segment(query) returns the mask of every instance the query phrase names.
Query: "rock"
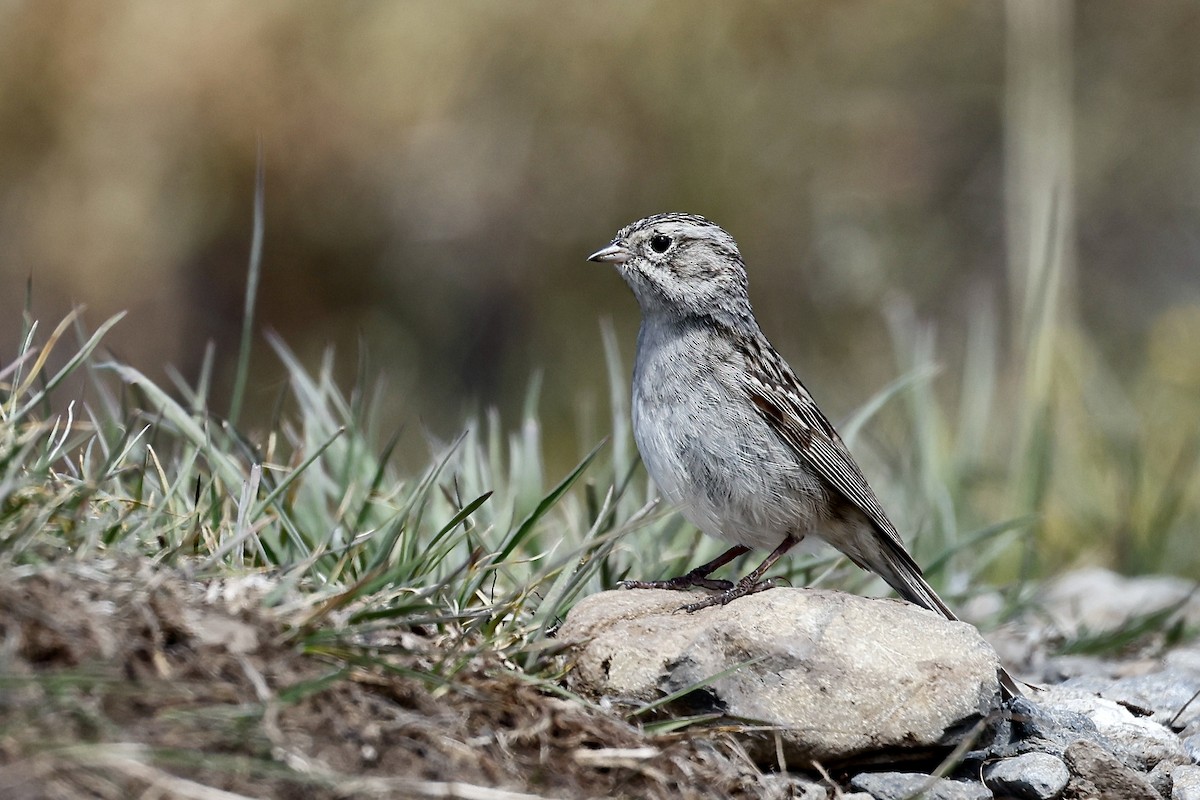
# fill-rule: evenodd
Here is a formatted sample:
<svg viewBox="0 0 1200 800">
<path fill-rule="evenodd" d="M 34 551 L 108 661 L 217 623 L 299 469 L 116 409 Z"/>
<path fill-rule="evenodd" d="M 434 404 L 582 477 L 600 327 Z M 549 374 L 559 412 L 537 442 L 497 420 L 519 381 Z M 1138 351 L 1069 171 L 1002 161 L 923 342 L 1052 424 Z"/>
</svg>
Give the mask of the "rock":
<svg viewBox="0 0 1200 800">
<path fill-rule="evenodd" d="M 1046 753 L 1032 752 L 998 762 L 985 768 L 985 785 L 999 796 L 1017 798 L 1021 800 L 1051 800 L 1060 796 L 1072 776 L 1065 763 L 1057 757 Z"/>
<path fill-rule="evenodd" d="M 1165 667 L 1181 670 L 1195 674 L 1200 675 L 1200 647 L 1194 644 L 1187 647 L 1179 647 L 1166 654 L 1164 658 Z"/>
<path fill-rule="evenodd" d="M 1144 709 L 1150 713 L 1153 720 L 1164 725 L 1172 724 L 1178 729 L 1182 729 L 1194 720 L 1200 719 L 1200 699 L 1194 700 L 1200 692 L 1200 674 L 1183 669 L 1167 668 L 1159 671 L 1112 681 L 1096 678 L 1081 678 L 1069 680 L 1062 684 L 1064 688 L 1076 688 L 1099 693 L 1103 697 L 1128 707 Z"/>
<path fill-rule="evenodd" d="M 978 783 L 935 778 L 925 774 L 889 772 L 885 773 L 865 773 L 854 776 L 850 782 L 851 788 L 867 792 L 877 800 L 906 800 L 913 797 L 919 797 L 925 800 L 992 800 L 992 792 Z"/>
<path fill-rule="evenodd" d="M 1172 790 L 1170 796 L 1172 800 L 1200 800 L 1200 766 L 1190 765 L 1176 766 L 1171 773 Z"/>
<path fill-rule="evenodd" d="M 676 713 L 713 712 L 782 729 L 783 750 L 790 763 L 807 766 L 813 759 L 829 765 L 866 754 L 883 759 L 898 752 L 919 753 L 954 744 L 967 729 L 998 705 L 997 659 L 973 626 L 951 621 L 907 603 L 820 590 L 777 588 L 687 615 L 676 610 L 704 594 L 646 590 L 605 592 L 586 598 L 571 611 L 558 637 L 573 645 L 574 668 L 567 676 L 573 689 L 583 694 L 645 703 L 699 685 L 671 706 Z M 745 743 L 761 759 L 775 761 L 774 733 L 747 733 Z"/>
<path fill-rule="evenodd" d="M 1000 759 L 1010 758 L 1031 752 L 1038 752 L 1061 756 L 1068 746 L 1078 740 L 1092 740 L 1108 750 L 1110 744 L 1087 714 L 1043 703 L 1046 691 L 1040 690 L 1011 701 L 1009 718 L 1000 722 L 993 738 L 984 742 L 980 749 L 970 754 L 971 759 L 985 763 Z"/>
<path fill-rule="evenodd" d="M 1182 742 L 1186 752 L 1193 762 L 1200 762 L 1200 733 L 1196 733 L 1185 737 Z"/>
<path fill-rule="evenodd" d="M 1181 740 L 1162 725 L 1146 717 L 1137 717 L 1126 708 L 1111 700 L 1080 691 L 1062 687 L 1052 687 L 1037 694 L 1036 703 L 1045 714 L 1065 720 L 1072 719 L 1073 723 L 1064 724 L 1057 733 L 1052 728 L 1053 723 L 1044 726 L 1047 740 L 1061 742 L 1072 726 L 1080 735 L 1075 738 L 1090 740 L 1119 757 L 1122 762 L 1139 771 L 1148 771 L 1162 761 L 1178 764 L 1187 762 L 1189 758 Z M 1097 735 L 1093 735 L 1079 726 L 1078 716 L 1086 717 L 1095 727 Z M 1058 752 L 1056 747 L 1048 747 L 1049 752 Z"/>
<path fill-rule="evenodd" d="M 1095 742 L 1081 740 L 1069 745 L 1064 753 L 1064 759 L 1073 776 L 1067 788 L 1066 796 L 1073 798 L 1120 798 L 1124 800 L 1161 800 L 1160 796 L 1146 778 L 1126 765 Z"/>
<path fill-rule="evenodd" d="M 1164 798 L 1168 798 L 1171 796 L 1172 784 L 1172 773 L 1179 765 L 1165 761 L 1162 761 L 1149 772 L 1145 774 L 1146 779 L 1159 795 Z"/>
</svg>

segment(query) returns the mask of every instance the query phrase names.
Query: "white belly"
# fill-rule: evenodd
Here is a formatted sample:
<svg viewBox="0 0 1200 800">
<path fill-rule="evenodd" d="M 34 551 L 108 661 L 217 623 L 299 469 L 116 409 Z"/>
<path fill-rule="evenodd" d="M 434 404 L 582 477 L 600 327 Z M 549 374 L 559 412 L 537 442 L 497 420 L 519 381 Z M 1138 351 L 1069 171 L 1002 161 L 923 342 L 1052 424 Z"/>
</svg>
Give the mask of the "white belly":
<svg viewBox="0 0 1200 800">
<path fill-rule="evenodd" d="M 634 377 L 632 409 L 635 439 L 647 469 L 665 500 L 678 508 L 688 520 L 709 535 L 757 549 L 773 550 L 788 533 L 801 538 L 822 522 L 815 517 L 823 489 L 747 401 L 724 387 L 736 385 L 736 374 L 726 354 L 700 351 L 695 340 L 676 335 L 645 352 L 649 332 L 644 327 L 639 340 L 639 360 Z M 734 414 L 729 407 L 731 398 L 746 405 Z"/>
</svg>

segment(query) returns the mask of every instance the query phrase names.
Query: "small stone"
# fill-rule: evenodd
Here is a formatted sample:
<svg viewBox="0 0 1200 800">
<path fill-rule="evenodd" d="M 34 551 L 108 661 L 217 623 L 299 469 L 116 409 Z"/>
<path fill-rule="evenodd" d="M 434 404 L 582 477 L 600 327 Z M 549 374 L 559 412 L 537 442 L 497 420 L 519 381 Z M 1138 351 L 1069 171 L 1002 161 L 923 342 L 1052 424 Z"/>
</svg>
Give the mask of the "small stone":
<svg viewBox="0 0 1200 800">
<path fill-rule="evenodd" d="M 1183 738 L 1182 742 L 1186 752 L 1193 762 L 1200 762 L 1200 733 L 1196 733 Z"/>
<path fill-rule="evenodd" d="M 1200 800 L 1200 766 L 1190 765 L 1183 765 L 1175 768 L 1171 773 L 1172 788 L 1171 800 Z"/>
<path fill-rule="evenodd" d="M 985 771 L 985 783 L 996 795 L 1017 798 L 1021 800 L 1050 800 L 1059 796 L 1066 787 L 1071 776 L 1066 764 L 1060 759 L 1050 754 L 1034 752 L 1004 760 L 988 767 Z"/>
<path fill-rule="evenodd" d="M 1151 784 L 1161 797 L 1168 798 L 1171 796 L 1172 786 L 1172 771 L 1179 765 L 1164 761 L 1158 764 L 1145 775 L 1147 781 Z"/>
<path fill-rule="evenodd" d="M 920 797 L 926 800 L 992 800 L 992 792 L 979 783 L 935 778 L 922 773 L 864 773 L 854 776 L 850 783 L 852 788 L 866 792 L 877 800 L 907 800 L 912 797 Z"/>
<path fill-rule="evenodd" d="M 1064 759 L 1072 774 L 1072 779 L 1067 791 L 1073 797 L 1094 798 L 1120 798 L 1124 800 L 1161 800 L 1161 796 L 1143 775 L 1122 763 L 1118 758 L 1093 741 L 1081 740 L 1069 745 L 1064 754 Z"/>
<path fill-rule="evenodd" d="M 1200 646 L 1193 645 L 1186 647 L 1180 647 L 1166 654 L 1163 660 L 1166 667 L 1185 671 L 1195 674 L 1200 674 Z"/>
</svg>

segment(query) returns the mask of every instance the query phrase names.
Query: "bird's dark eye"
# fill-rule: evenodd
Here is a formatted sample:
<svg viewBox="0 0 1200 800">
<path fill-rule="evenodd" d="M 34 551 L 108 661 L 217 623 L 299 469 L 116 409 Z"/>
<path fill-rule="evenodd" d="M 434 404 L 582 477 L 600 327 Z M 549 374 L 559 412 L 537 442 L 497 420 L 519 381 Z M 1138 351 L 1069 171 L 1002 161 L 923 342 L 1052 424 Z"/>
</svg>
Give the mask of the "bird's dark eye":
<svg viewBox="0 0 1200 800">
<path fill-rule="evenodd" d="M 660 254 L 665 253 L 670 247 L 672 243 L 672 239 L 666 235 L 660 234 L 654 234 L 650 240 L 650 246 L 653 251 Z"/>
</svg>

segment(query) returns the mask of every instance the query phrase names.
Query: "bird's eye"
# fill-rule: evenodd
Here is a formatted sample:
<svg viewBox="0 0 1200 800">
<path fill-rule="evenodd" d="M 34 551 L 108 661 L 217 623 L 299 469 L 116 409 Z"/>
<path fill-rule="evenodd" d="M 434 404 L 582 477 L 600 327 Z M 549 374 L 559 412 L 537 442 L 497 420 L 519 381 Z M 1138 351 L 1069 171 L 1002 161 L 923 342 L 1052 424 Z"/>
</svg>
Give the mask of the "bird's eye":
<svg viewBox="0 0 1200 800">
<path fill-rule="evenodd" d="M 665 253 L 670 247 L 672 243 L 672 239 L 666 235 L 660 234 L 654 234 L 650 240 L 650 246 L 653 251 L 660 254 Z"/>
</svg>

